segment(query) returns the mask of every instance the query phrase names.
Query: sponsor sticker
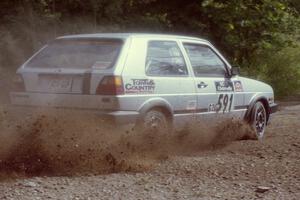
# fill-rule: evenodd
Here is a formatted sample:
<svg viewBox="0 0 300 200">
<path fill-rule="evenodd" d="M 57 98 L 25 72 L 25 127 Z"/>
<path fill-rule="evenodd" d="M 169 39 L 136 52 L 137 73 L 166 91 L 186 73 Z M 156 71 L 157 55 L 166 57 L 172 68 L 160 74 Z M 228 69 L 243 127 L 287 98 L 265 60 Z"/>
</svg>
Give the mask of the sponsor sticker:
<svg viewBox="0 0 300 200">
<path fill-rule="evenodd" d="M 234 81 L 234 88 L 235 92 L 243 92 L 243 87 L 241 81 Z"/>
<path fill-rule="evenodd" d="M 233 91 L 233 83 L 230 81 L 217 81 L 215 82 L 216 90 L 216 91 L 221 92 L 229 92 Z"/>
<path fill-rule="evenodd" d="M 141 93 L 146 94 L 153 93 L 155 89 L 155 84 L 154 80 L 150 79 L 131 79 L 131 82 L 125 84 L 125 89 L 126 93 Z"/>
<path fill-rule="evenodd" d="M 211 112 L 215 112 L 216 110 L 216 105 L 214 104 L 209 104 L 208 111 Z"/>
</svg>

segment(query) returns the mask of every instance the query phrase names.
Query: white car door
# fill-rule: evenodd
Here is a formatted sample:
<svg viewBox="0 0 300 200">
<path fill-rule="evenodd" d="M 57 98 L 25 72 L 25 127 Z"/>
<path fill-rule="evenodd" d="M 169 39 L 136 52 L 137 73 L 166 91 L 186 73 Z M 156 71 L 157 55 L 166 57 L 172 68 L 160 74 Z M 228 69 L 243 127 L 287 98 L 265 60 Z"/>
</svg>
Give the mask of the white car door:
<svg viewBox="0 0 300 200">
<path fill-rule="evenodd" d="M 216 51 L 210 46 L 204 43 L 190 42 L 183 42 L 183 46 L 189 59 L 190 64 L 193 70 L 196 90 L 197 96 L 197 107 L 196 111 L 197 119 L 199 120 L 215 118 L 223 118 L 228 116 L 228 114 L 234 110 L 234 105 L 235 100 L 234 91 L 234 86 L 231 80 L 228 75 L 229 74 L 225 63 Z"/>
</svg>

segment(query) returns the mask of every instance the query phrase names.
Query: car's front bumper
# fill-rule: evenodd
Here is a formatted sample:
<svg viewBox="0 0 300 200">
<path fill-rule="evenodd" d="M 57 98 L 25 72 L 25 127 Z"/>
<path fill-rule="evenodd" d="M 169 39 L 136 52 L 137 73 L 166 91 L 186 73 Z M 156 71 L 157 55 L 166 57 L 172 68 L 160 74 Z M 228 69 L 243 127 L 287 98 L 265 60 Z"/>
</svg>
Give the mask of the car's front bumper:
<svg viewBox="0 0 300 200">
<path fill-rule="evenodd" d="M 278 111 L 278 104 L 277 104 L 273 103 L 275 104 L 270 105 L 269 110 L 269 114 L 272 114 Z"/>
<path fill-rule="evenodd" d="M 272 103 L 269 107 L 269 113 L 268 120 L 267 124 L 269 125 L 270 124 L 272 120 L 271 120 L 273 117 L 273 115 L 271 115 L 278 111 L 278 104 L 273 103 L 273 105 Z"/>
</svg>

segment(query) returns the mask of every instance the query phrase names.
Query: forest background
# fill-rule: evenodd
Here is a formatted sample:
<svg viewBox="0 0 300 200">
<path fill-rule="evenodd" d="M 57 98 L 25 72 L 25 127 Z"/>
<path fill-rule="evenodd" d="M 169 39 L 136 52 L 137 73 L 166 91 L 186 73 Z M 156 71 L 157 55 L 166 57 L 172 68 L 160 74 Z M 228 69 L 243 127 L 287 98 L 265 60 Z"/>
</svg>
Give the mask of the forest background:
<svg viewBox="0 0 300 200">
<path fill-rule="evenodd" d="M 1 79 L 13 73 L 32 54 L 48 42 L 61 35 L 84 33 L 115 32 L 143 32 L 177 34 L 200 37 L 210 40 L 227 58 L 232 64 L 240 66 L 243 75 L 267 82 L 273 86 L 276 96 L 280 98 L 299 95 L 300 87 L 300 0 L 294 0 L 170 0 L 0 0 L 0 69 Z"/>
</svg>

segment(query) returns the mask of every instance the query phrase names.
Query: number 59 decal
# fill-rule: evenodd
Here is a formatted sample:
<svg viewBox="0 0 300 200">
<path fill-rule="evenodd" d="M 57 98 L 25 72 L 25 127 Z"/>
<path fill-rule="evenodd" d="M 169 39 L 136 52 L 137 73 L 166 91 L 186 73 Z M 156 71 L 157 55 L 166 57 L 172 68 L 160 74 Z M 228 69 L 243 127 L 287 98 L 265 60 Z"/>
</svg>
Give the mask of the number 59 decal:
<svg viewBox="0 0 300 200">
<path fill-rule="evenodd" d="M 218 100 L 217 104 L 216 105 L 216 111 L 217 113 L 221 112 L 225 113 L 226 111 L 230 112 L 232 108 L 233 96 L 233 94 L 220 94 Z"/>
</svg>

